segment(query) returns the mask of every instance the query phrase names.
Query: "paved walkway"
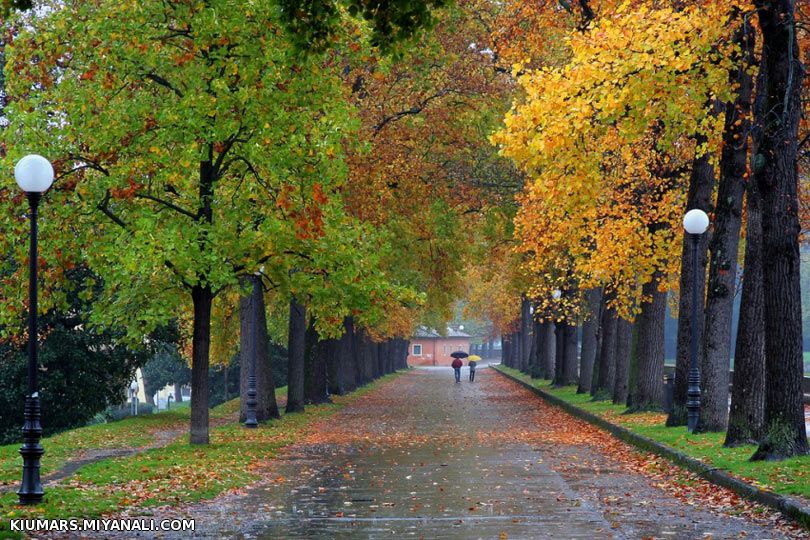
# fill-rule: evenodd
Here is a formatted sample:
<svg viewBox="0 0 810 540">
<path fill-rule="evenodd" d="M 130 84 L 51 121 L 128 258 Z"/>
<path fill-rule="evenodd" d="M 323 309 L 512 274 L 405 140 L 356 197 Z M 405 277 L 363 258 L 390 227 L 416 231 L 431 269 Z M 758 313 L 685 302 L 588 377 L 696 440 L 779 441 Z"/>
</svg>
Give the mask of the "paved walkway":
<svg viewBox="0 0 810 540">
<path fill-rule="evenodd" d="M 451 369 L 443 370 L 415 370 L 380 386 L 322 423 L 309 438 L 293 448 L 267 472 L 266 480 L 244 491 L 177 510 L 157 510 L 156 517 L 195 517 L 198 536 L 217 538 L 423 538 L 428 539 L 525 538 L 582 539 L 619 538 L 784 538 L 783 532 L 773 527 L 774 515 L 766 512 L 758 520 L 730 513 L 750 513 L 753 507 L 676 469 L 668 463 L 637 452 L 606 434 L 547 405 L 523 388 L 484 368 L 473 383 L 453 384 Z M 720 502 L 726 501 L 726 510 L 713 510 Z"/>
</svg>

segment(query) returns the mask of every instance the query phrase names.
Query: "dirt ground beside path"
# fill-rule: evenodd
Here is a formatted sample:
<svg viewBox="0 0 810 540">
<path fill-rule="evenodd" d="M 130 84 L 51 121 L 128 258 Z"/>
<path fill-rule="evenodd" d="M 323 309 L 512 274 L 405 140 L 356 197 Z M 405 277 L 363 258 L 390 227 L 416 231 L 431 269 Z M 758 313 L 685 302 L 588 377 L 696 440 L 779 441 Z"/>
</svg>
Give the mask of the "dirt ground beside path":
<svg viewBox="0 0 810 540">
<path fill-rule="evenodd" d="M 247 488 L 210 501 L 173 509 L 155 508 L 147 518 L 193 517 L 196 521 L 195 537 L 226 538 L 424 538 L 428 539 L 521 538 L 810 538 L 809 534 L 781 520 L 777 514 L 745 502 L 724 489 L 709 484 L 659 458 L 641 452 L 543 402 L 527 390 L 483 368 L 474 382 L 453 383 L 452 370 L 414 370 L 382 385 L 315 426 L 308 437 L 268 464 L 261 481 Z M 120 537 L 135 537 L 134 533 L 120 533 Z"/>
</svg>

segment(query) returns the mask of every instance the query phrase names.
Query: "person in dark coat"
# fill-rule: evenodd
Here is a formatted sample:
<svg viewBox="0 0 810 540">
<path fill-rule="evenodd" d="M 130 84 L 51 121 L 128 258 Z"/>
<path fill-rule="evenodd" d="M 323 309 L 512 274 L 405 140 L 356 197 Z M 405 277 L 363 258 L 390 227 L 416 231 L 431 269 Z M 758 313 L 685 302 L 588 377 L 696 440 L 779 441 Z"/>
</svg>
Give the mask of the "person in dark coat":
<svg viewBox="0 0 810 540">
<path fill-rule="evenodd" d="M 454 370 L 455 374 L 455 382 L 460 384 L 461 370 L 463 364 L 462 360 L 458 358 L 454 358 L 453 362 L 452 362 L 451 366 Z"/>
</svg>

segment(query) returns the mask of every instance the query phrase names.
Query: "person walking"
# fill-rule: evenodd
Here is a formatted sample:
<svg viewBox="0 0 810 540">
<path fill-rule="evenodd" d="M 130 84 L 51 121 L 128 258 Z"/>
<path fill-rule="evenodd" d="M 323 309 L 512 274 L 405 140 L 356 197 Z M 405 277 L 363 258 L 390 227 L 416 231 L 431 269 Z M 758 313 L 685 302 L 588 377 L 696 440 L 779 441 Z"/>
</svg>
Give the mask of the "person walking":
<svg viewBox="0 0 810 540">
<path fill-rule="evenodd" d="M 470 357 L 468 362 L 469 372 L 469 381 L 472 382 L 474 381 L 477 362 L 471 357 Z"/>
<path fill-rule="evenodd" d="M 454 358 L 453 362 L 452 362 L 451 366 L 454 370 L 455 376 L 455 382 L 460 384 L 461 370 L 463 363 L 460 358 Z"/>
</svg>

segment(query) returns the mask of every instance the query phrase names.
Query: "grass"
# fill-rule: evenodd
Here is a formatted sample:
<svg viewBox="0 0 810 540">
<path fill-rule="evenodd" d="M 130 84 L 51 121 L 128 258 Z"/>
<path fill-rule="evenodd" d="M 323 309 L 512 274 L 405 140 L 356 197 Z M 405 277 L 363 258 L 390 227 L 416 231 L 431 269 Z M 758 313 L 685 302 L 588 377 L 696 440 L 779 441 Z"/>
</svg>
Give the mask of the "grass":
<svg viewBox="0 0 810 540">
<path fill-rule="evenodd" d="M 60 433 L 43 439 L 42 444 L 46 451 L 41 463 L 41 474 L 44 476 L 60 469 L 67 461 L 80 455 L 85 452 L 95 450 L 132 448 L 147 446 L 155 442 L 158 433 L 163 431 L 181 429 L 188 424 L 190 417 L 190 402 L 185 403 L 169 410 L 153 414 L 130 417 L 119 421 L 93 425 Z M 20 443 L 0 446 L 0 486 L 8 485 L 19 480 L 22 460 L 19 454 Z M 210 411 L 211 419 L 215 420 L 227 417 L 239 410 L 239 399 L 221 404 Z M 276 389 L 277 397 L 286 394 L 286 387 Z"/>
<path fill-rule="evenodd" d="M 592 401 L 590 394 L 577 394 L 575 386 L 554 388 L 549 381 L 533 379 L 518 370 L 499 365 L 500 370 L 527 382 L 578 407 L 639 434 L 662 443 L 683 453 L 730 473 L 759 487 L 782 494 L 810 498 L 810 456 L 798 457 L 782 461 L 752 462 L 749 459 L 757 447 L 751 445 L 729 448 L 723 446 L 726 433 L 711 433 L 695 435 L 687 433 L 686 427 L 669 428 L 664 425 L 666 414 L 651 412 L 625 414 L 626 407 L 607 401 Z"/>
<path fill-rule="evenodd" d="M 195 501 L 210 498 L 232 488 L 240 487 L 257 478 L 262 465 L 283 447 L 300 440 L 314 421 L 334 413 L 381 382 L 397 375 L 391 374 L 347 396 L 335 396 L 332 403 L 308 407 L 304 413 L 283 414 L 281 419 L 260 425 L 258 429 L 246 430 L 235 420 L 210 430 L 210 444 L 206 446 L 189 445 L 184 436 L 167 445 L 124 457 L 106 459 L 84 466 L 73 476 L 48 489 L 43 503 L 35 507 L 18 507 L 16 493 L 10 492 L 0 495 L 0 538 L 13 536 L 8 530 L 8 518 L 93 518 L 129 507 L 145 507 Z M 52 456 L 47 470 L 52 470 L 72 456 L 88 448 L 108 448 L 148 444 L 156 427 L 162 428 L 186 425 L 191 411 L 186 408 L 126 419 L 118 422 L 75 429 L 44 440 L 43 445 Z M 0 447 L 1 469 L 16 480 L 20 470 L 19 460 L 6 458 L 13 452 L 17 452 L 18 445 Z M 234 399 L 211 410 L 211 418 L 225 418 L 239 411 L 239 399 Z"/>
</svg>

